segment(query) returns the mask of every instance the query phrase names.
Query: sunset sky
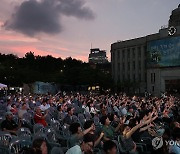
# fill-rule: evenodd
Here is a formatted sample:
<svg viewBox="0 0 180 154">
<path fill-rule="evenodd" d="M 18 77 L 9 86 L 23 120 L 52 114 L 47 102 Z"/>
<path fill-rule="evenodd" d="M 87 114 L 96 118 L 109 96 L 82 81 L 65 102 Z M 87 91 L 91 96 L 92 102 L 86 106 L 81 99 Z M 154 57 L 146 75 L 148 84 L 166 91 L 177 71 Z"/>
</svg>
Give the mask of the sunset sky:
<svg viewBox="0 0 180 154">
<path fill-rule="evenodd" d="M 90 47 L 97 47 L 101 49 L 107 50 L 107 54 L 110 60 L 110 44 L 119 40 L 124 40 L 147 35 L 158 32 L 159 28 L 164 25 L 167 25 L 172 10 L 178 7 L 179 0 L 0 0 L 0 11 L 1 9 L 0 18 L 0 53 L 12 53 L 17 55 L 23 57 L 26 52 L 33 51 L 37 55 L 51 55 L 55 57 L 60 57 L 65 58 L 70 56 L 87 62 Z"/>
</svg>

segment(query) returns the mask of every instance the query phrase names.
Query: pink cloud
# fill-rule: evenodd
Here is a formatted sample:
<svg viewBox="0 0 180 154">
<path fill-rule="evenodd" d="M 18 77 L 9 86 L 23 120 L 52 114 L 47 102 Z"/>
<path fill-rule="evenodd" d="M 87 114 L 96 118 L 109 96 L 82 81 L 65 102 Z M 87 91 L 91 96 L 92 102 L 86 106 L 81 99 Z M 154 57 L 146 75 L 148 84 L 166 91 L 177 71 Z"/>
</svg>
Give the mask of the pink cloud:
<svg viewBox="0 0 180 154">
<path fill-rule="evenodd" d="M 25 54 L 30 51 L 34 52 L 35 55 L 39 55 L 43 56 L 52 55 L 52 56 L 57 58 L 60 57 L 64 59 L 68 57 L 69 56 L 64 56 L 63 54 L 52 52 L 54 51 L 50 51 L 40 50 L 35 47 L 29 46 L 21 46 L 19 47 L 5 47 L 1 48 L 1 51 L 6 54 L 7 54 L 11 53 L 19 56 L 20 57 L 24 57 Z M 82 55 L 73 57 L 71 58 L 75 58 L 79 60 L 86 61 L 87 63 L 87 57 L 85 56 L 80 56 Z"/>
<path fill-rule="evenodd" d="M 6 31 L 1 27 L 3 29 L 0 29 L 0 52 L 3 53 L 7 54 L 11 53 L 16 55 L 20 57 L 23 57 L 27 52 L 31 51 L 35 53 L 35 55 L 40 55 L 42 56 L 51 55 L 55 57 L 60 57 L 64 59 L 71 56 L 73 58 L 75 58 L 79 60 L 86 61 L 87 63 L 87 53 L 82 51 L 83 49 L 84 51 L 82 44 L 78 43 L 75 46 L 71 43 L 59 38 L 50 37 L 34 38 L 29 37 L 12 31 Z M 4 25 L 3 24 L 2 20 L 1 22 L 0 20 L 0 26 Z"/>
</svg>

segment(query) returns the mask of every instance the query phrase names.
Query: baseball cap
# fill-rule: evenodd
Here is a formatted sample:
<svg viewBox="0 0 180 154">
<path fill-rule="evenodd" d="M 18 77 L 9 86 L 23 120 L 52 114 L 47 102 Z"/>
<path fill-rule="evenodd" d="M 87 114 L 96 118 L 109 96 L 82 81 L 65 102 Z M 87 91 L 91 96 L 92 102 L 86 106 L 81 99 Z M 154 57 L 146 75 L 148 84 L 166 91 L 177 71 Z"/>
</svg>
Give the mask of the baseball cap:
<svg viewBox="0 0 180 154">
<path fill-rule="evenodd" d="M 9 111 L 5 113 L 5 116 L 12 115 L 13 115 L 13 113 Z"/>
</svg>

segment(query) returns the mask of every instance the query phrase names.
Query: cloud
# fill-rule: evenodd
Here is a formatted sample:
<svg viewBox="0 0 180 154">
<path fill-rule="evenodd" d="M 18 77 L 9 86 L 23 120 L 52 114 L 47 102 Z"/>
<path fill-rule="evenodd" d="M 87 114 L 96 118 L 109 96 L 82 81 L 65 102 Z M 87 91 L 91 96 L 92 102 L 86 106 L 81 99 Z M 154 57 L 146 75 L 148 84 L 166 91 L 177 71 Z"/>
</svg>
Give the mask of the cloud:
<svg viewBox="0 0 180 154">
<path fill-rule="evenodd" d="M 60 0 L 61 4 L 57 6 L 60 12 L 65 15 L 69 16 L 73 16 L 79 18 L 89 19 L 93 19 L 94 18 L 94 14 L 93 14 L 92 10 L 91 10 L 87 7 L 84 6 L 85 2 L 85 0 Z"/>
<path fill-rule="evenodd" d="M 62 16 L 70 16 L 82 19 L 90 20 L 94 18 L 94 14 L 91 9 L 85 6 L 85 4 L 84 0 L 40 0 L 42 1 L 36 0 L 29 0 L 21 3 L 19 7 L 17 7 L 16 12 L 12 15 L 10 19 L 5 22 L 4 27 L 8 30 L 14 30 L 20 32 L 29 36 L 33 36 L 39 34 L 39 33 L 56 34 L 62 31 L 63 27 L 63 25 L 61 19 Z"/>
</svg>

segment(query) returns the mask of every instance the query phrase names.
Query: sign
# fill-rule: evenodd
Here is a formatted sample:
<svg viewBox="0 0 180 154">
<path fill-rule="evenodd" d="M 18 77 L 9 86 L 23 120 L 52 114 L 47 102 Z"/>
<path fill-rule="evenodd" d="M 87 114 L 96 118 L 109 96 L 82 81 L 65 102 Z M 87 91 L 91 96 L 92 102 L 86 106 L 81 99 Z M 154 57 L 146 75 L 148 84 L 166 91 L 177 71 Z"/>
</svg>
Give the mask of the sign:
<svg viewBox="0 0 180 154">
<path fill-rule="evenodd" d="M 150 67 L 167 67 L 176 66 L 180 66 L 180 36 L 178 37 L 172 37 L 164 39 L 152 41 L 149 42 L 147 46 L 147 66 Z"/>
</svg>

